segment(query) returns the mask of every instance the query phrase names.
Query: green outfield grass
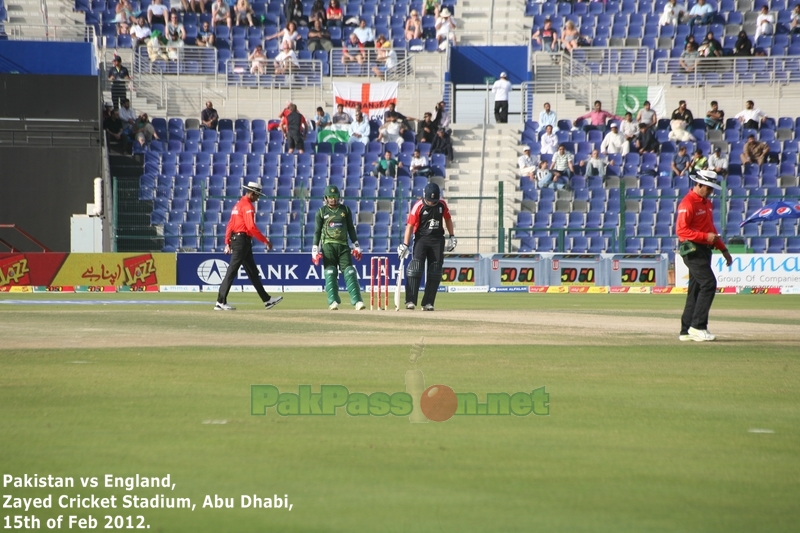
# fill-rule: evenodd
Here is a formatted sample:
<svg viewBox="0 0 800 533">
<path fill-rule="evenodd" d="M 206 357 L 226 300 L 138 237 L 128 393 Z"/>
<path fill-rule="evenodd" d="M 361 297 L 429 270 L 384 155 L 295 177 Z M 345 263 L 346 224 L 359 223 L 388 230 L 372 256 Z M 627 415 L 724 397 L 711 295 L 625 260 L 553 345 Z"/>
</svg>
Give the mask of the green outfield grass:
<svg viewBox="0 0 800 533">
<path fill-rule="evenodd" d="M 149 300 L 151 305 L 0 305 L 0 474 L 72 476 L 76 489 L 4 488 L 1 494 L 30 498 L 49 494 L 189 497 L 196 509 L 43 509 L 28 511 L 3 508 L 0 516 L 35 515 L 42 520 L 60 515 L 93 516 L 104 530 L 104 515 L 143 515 L 151 531 L 200 532 L 529 532 L 797 532 L 800 521 L 800 296 L 719 296 L 714 304 L 710 328 L 721 337 L 716 343 L 680 343 L 677 338 L 682 295 L 439 295 L 436 313 L 325 311 L 322 294 L 289 294 L 275 310 L 263 311 L 253 294 L 232 294 L 236 313 L 216 313 L 207 305 L 166 305 L 165 300 L 213 302 L 213 294 L 37 295 L 5 294 L 0 300 Z M 267 383 L 296 394 L 299 385 L 343 384 L 352 392 L 401 392 L 407 370 L 422 369 L 427 385 L 446 384 L 458 392 L 529 392 L 543 385 L 551 396 L 549 416 L 457 416 L 443 423 L 411 424 L 407 417 L 303 416 L 250 416 L 250 385 Z M 81 488 L 79 477 L 170 475 L 176 490 Z M 240 495 L 288 496 L 292 511 L 240 509 Z M 236 499 L 236 509 L 201 509 L 206 495 Z M 424 356 L 414 364 L 409 360 L 411 346 L 425 336 Z"/>
</svg>

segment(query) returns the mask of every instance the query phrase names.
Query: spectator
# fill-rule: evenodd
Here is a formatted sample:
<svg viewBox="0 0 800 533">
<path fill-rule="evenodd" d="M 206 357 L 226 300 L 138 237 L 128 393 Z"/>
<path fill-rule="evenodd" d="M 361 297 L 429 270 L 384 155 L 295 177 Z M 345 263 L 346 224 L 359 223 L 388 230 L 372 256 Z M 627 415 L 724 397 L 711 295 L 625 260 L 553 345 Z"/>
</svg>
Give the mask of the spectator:
<svg viewBox="0 0 800 533">
<path fill-rule="evenodd" d="M 147 10 L 147 20 L 152 29 L 153 24 L 159 24 L 166 25 L 169 15 L 169 11 L 168 7 L 162 4 L 162 0 L 154 0 L 149 6 Z"/>
<path fill-rule="evenodd" d="M 390 142 L 398 143 L 402 141 L 401 132 L 401 124 L 395 119 L 394 115 L 389 115 L 384 117 L 384 122 L 379 129 L 378 141 L 385 143 Z"/>
<path fill-rule="evenodd" d="M 261 44 L 258 44 L 249 55 L 248 59 L 250 62 L 250 74 L 257 74 L 261 75 L 266 74 L 266 69 L 268 61 L 265 53 Z"/>
<path fill-rule="evenodd" d="M 727 176 L 729 163 L 728 158 L 722 154 L 722 151 L 720 147 L 716 147 L 708 159 L 708 168 L 716 172 L 718 175 Z"/>
<path fill-rule="evenodd" d="M 304 153 L 304 140 L 309 129 L 305 117 L 299 113 L 295 104 L 291 104 L 289 114 L 284 117 L 281 122 L 281 128 L 286 136 L 288 153 L 293 153 L 296 149 L 300 154 Z"/>
<path fill-rule="evenodd" d="M 349 125 L 352 121 L 352 118 L 350 114 L 344 112 L 344 108 L 343 104 L 337 104 L 337 110 L 332 119 L 333 124 L 337 125 L 340 124 L 345 124 Z"/>
<path fill-rule="evenodd" d="M 317 107 L 316 114 L 317 112 L 316 129 L 321 130 L 327 128 L 332 125 L 332 120 L 330 114 L 324 111 L 323 107 Z"/>
<path fill-rule="evenodd" d="M 330 0 L 328 8 L 326 10 L 327 25 L 341 28 L 343 25 L 343 12 L 341 8 L 340 4 L 338 0 Z"/>
<path fill-rule="evenodd" d="M 600 177 L 604 180 L 606 177 L 606 171 L 608 166 L 613 166 L 613 161 L 609 162 L 606 158 L 601 157 L 598 150 L 594 149 L 586 160 L 581 162 L 579 166 L 586 167 L 585 175 L 588 177 Z"/>
<path fill-rule="evenodd" d="M 742 164 L 752 163 L 756 163 L 759 165 L 763 165 L 769 152 L 769 148 L 768 143 L 756 141 L 755 136 L 750 134 L 744 146 L 740 157 Z"/>
<path fill-rule="evenodd" d="M 564 30 L 563 30 L 561 39 L 562 49 L 569 53 L 573 50 L 579 47 L 581 36 L 575 25 L 571 20 L 567 20 Z"/>
<path fill-rule="evenodd" d="M 634 138 L 638 135 L 638 124 L 633 121 L 631 112 L 626 112 L 624 120 L 620 124 L 619 132 L 624 136 L 626 141 L 632 142 Z"/>
<path fill-rule="evenodd" d="M 554 180 L 554 174 L 548 167 L 547 161 L 540 161 L 538 169 L 536 170 L 535 177 L 537 186 L 542 189 L 549 188 L 561 190 L 565 188 L 568 182 L 566 178 L 562 178 L 558 174 Z"/>
<path fill-rule="evenodd" d="M 386 77 L 392 73 L 398 64 L 398 60 L 397 55 L 394 49 L 389 49 L 386 53 L 385 57 L 382 61 L 383 63 L 372 67 L 372 72 L 377 76 L 382 76 Z M 381 61 L 381 57 L 378 57 L 377 61 Z"/>
<path fill-rule="evenodd" d="M 558 47 L 559 39 L 557 31 L 552 26 L 552 22 L 550 18 L 546 18 L 544 22 L 543 27 L 532 34 L 532 39 L 542 46 L 543 51 L 554 53 L 558 52 Z"/>
<path fill-rule="evenodd" d="M 308 26 L 308 19 L 304 14 L 303 5 L 302 0 L 287 0 L 284 6 L 284 13 L 287 24 L 290 22 L 294 22 L 295 26 Z"/>
<path fill-rule="evenodd" d="M 118 110 L 114 109 L 111 116 L 104 121 L 103 128 L 106 133 L 109 144 L 113 143 L 119 146 L 120 153 L 127 153 L 127 138 L 123 131 L 123 124 L 120 119 Z"/>
<path fill-rule="evenodd" d="M 790 33 L 796 33 L 800 32 L 800 4 L 796 4 L 793 9 L 790 16 Z"/>
<path fill-rule="evenodd" d="M 149 146 L 153 139 L 160 140 L 159 136 L 150 122 L 147 114 L 143 113 L 138 117 L 133 130 L 137 142 L 142 146 Z"/>
<path fill-rule="evenodd" d="M 688 17 L 689 28 L 692 29 L 695 24 L 706 25 L 710 23 L 715 13 L 711 5 L 707 4 L 705 0 L 698 0 L 697 4 L 694 5 L 689 12 Z"/>
<path fill-rule="evenodd" d="M 355 117 L 355 121 L 350 124 L 349 133 L 350 136 L 348 142 L 351 144 L 355 142 L 359 142 L 365 145 L 369 143 L 370 127 L 368 122 L 364 119 L 363 115 L 360 111 L 356 111 Z"/>
<path fill-rule="evenodd" d="M 373 28 L 368 27 L 365 18 L 359 18 L 359 26 L 352 31 L 357 37 L 360 43 L 365 47 L 374 49 L 376 36 Z"/>
<path fill-rule="evenodd" d="M 761 9 L 756 21 L 756 31 L 754 37 L 756 43 L 761 35 L 773 35 L 775 26 L 775 15 L 769 12 L 768 6 L 764 5 Z"/>
<path fill-rule="evenodd" d="M 324 26 L 322 19 L 317 18 L 313 21 L 313 25 L 308 34 L 307 49 L 312 52 L 321 49 L 329 53 L 333 48 L 330 32 Z"/>
<path fill-rule="evenodd" d="M 200 29 L 197 34 L 196 44 L 197 46 L 214 47 L 215 37 L 214 31 L 210 26 L 209 21 L 204 21 Z"/>
<path fill-rule="evenodd" d="M 639 133 L 635 139 L 634 144 L 639 154 L 650 153 L 657 153 L 659 148 L 659 144 L 652 130 L 645 124 L 639 124 Z"/>
<path fill-rule="evenodd" d="M 723 53 L 723 49 L 721 43 L 715 39 L 713 32 L 709 31 L 698 49 L 700 56 L 709 58 L 718 57 L 722 57 Z"/>
<path fill-rule="evenodd" d="M 708 160 L 703 154 L 702 149 L 696 149 L 691 160 L 690 164 L 692 171 L 692 173 L 696 173 L 701 170 L 706 170 L 708 167 Z"/>
<path fill-rule="evenodd" d="M 752 54 L 753 44 L 747 35 L 743 30 L 739 32 L 737 40 L 734 46 L 734 56 L 745 57 L 750 57 Z"/>
<path fill-rule="evenodd" d="M 690 165 L 690 159 L 687 153 L 686 145 L 680 145 L 677 153 L 673 156 L 671 164 L 672 176 L 673 178 L 681 176 L 688 176 Z"/>
<path fill-rule="evenodd" d="M 396 160 L 390 150 L 386 150 L 382 159 L 372 163 L 377 168 L 369 174 L 373 175 L 382 176 L 397 177 L 397 168 L 404 166 Z"/>
<path fill-rule="evenodd" d="M 280 48 L 283 49 L 282 43 L 288 42 L 293 50 L 296 48 L 296 43 L 301 37 L 297 29 L 297 25 L 292 21 L 287 23 L 285 28 L 280 30 L 275 34 L 265 37 L 265 40 L 275 39 L 281 37 L 281 44 Z"/>
<path fill-rule="evenodd" d="M 194 12 L 198 14 L 203 14 L 205 10 L 205 4 L 203 0 L 181 0 L 181 4 L 185 13 Z"/>
<path fill-rule="evenodd" d="M 179 21 L 177 12 L 172 12 L 170 16 L 170 21 L 165 28 L 167 39 L 167 48 L 180 48 L 184 46 L 184 40 L 186 36 L 184 25 Z"/>
<path fill-rule="evenodd" d="M 405 38 L 408 42 L 413 39 L 422 39 L 422 23 L 417 10 L 412 8 L 409 17 L 406 21 L 405 28 Z"/>
<path fill-rule="evenodd" d="M 496 80 L 491 88 L 494 95 L 494 115 L 496 123 L 508 123 L 508 101 L 510 93 L 512 89 L 512 84 L 508 80 L 507 72 L 500 72 L 500 79 Z"/>
<path fill-rule="evenodd" d="M 531 156 L 531 149 L 528 145 L 523 148 L 523 155 L 519 156 L 518 163 L 519 175 L 533 178 L 537 168 L 536 161 Z"/>
<path fill-rule="evenodd" d="M 253 27 L 254 23 L 253 19 L 254 11 L 248 0 L 237 0 L 234 7 L 236 22 L 236 26 L 244 25 L 246 21 L 249 27 Z"/>
<path fill-rule="evenodd" d="M 122 65 L 121 57 L 115 55 L 112 61 L 112 66 L 109 70 L 108 75 L 108 80 L 112 81 L 111 90 L 111 95 L 113 104 L 115 109 L 118 109 L 122 100 L 126 98 L 126 94 L 127 82 L 131 80 L 131 79 L 128 69 Z"/>
<path fill-rule="evenodd" d="M 456 45 L 456 40 L 455 33 L 456 23 L 454 19 L 451 15 L 449 9 L 446 7 L 441 10 L 435 23 L 436 35 L 440 50 L 445 50 L 449 43 L 454 46 Z"/>
<path fill-rule="evenodd" d="M 452 161 L 454 158 L 454 153 L 451 141 L 444 128 L 439 128 L 431 144 L 431 148 L 429 156 L 433 154 L 438 153 L 445 155 L 448 161 Z"/>
<path fill-rule="evenodd" d="M 365 59 L 365 52 L 362 44 L 355 33 L 351 33 L 345 46 L 342 51 L 342 64 L 346 64 L 349 62 L 357 62 L 360 66 Z"/>
<path fill-rule="evenodd" d="M 620 118 L 602 109 L 602 102 L 598 100 L 594 102 L 594 109 L 588 113 L 578 117 L 573 123 L 573 126 L 577 127 L 579 121 L 585 119 L 589 119 L 589 124 L 583 126 L 583 130 L 586 131 L 595 130 L 604 131 L 606 122 L 609 119 L 619 120 Z"/>
<path fill-rule="evenodd" d="M 414 149 L 413 156 L 410 162 L 410 170 L 412 177 L 418 175 L 429 177 L 432 175 L 432 169 L 430 168 L 428 158 L 423 154 L 421 154 L 419 149 Z"/>
<path fill-rule="evenodd" d="M 114 20 L 117 26 L 117 34 L 122 35 L 129 34 L 129 28 L 136 20 L 134 11 L 128 0 L 120 0 L 115 9 L 116 16 Z"/>
<path fill-rule="evenodd" d="M 432 114 L 429 112 L 424 112 L 423 120 L 418 122 L 417 128 L 416 141 L 419 142 L 431 143 L 435 135 L 436 126 L 432 120 Z"/>
<path fill-rule="evenodd" d="M 679 107 L 674 110 L 671 116 L 671 120 L 680 120 L 684 122 L 687 127 L 691 125 L 693 121 L 693 115 L 691 111 L 687 109 L 686 102 L 685 100 L 679 100 Z"/>
<path fill-rule="evenodd" d="M 298 56 L 292 47 L 291 42 L 284 39 L 281 43 L 281 52 L 275 57 L 274 66 L 276 75 L 290 74 L 293 67 L 300 67 Z"/>
<path fill-rule="evenodd" d="M 327 20 L 326 9 L 324 5 L 323 0 L 314 0 L 308 20 L 308 25 L 313 27 L 316 20 L 319 20 L 321 23 L 323 28 L 327 28 Z"/>
<path fill-rule="evenodd" d="M 752 100 L 748 100 L 745 105 L 745 109 L 737 114 L 734 118 L 738 119 L 744 128 L 757 129 L 764 123 L 767 117 L 760 109 L 754 108 L 754 103 Z"/>
<path fill-rule="evenodd" d="M 700 55 L 693 42 L 688 42 L 685 46 L 684 50 L 681 54 L 679 61 L 679 63 L 684 72 L 694 72 L 697 67 L 697 63 L 699 59 Z"/>
<path fill-rule="evenodd" d="M 443 129 L 447 132 L 451 123 L 451 118 L 449 113 L 446 109 L 446 105 L 444 101 L 440 101 L 437 105 L 435 109 L 435 115 L 433 121 L 437 129 Z"/>
<path fill-rule="evenodd" d="M 153 30 L 150 37 L 147 42 L 147 47 L 148 55 L 151 61 L 155 61 L 159 59 L 166 61 L 170 59 L 166 49 L 167 40 L 159 30 Z"/>
<path fill-rule="evenodd" d="M 431 15 L 435 17 L 439 17 L 441 6 L 441 0 L 425 0 L 423 8 L 424 15 Z"/>
<path fill-rule="evenodd" d="M 113 103 L 109 102 L 105 102 L 102 114 L 102 118 L 103 122 L 108 118 L 112 117 L 113 111 Z"/>
<path fill-rule="evenodd" d="M 707 113 L 704 121 L 706 125 L 707 129 L 721 130 L 724 124 L 724 120 L 725 114 L 723 110 L 719 109 L 717 100 L 710 103 L 711 109 Z"/>
<path fill-rule="evenodd" d="M 557 125 L 557 116 L 555 112 L 551 111 L 551 107 L 549 102 L 545 102 L 543 106 L 543 111 L 540 112 L 539 117 L 539 126 L 537 132 L 540 133 L 544 130 L 547 125 L 551 125 L 554 129 Z"/>
<path fill-rule="evenodd" d="M 232 29 L 232 22 L 233 18 L 231 13 L 231 9 L 225 0 L 216 0 L 212 7 L 212 26 L 215 30 L 218 24 L 222 23 L 227 24 L 228 28 Z"/>
<path fill-rule="evenodd" d="M 205 109 L 202 110 L 201 115 L 201 129 L 209 129 L 216 130 L 218 125 L 219 116 L 216 110 L 215 110 L 211 101 L 207 101 Z"/>
<path fill-rule="evenodd" d="M 388 107 L 384 114 L 384 118 L 391 116 L 401 125 L 400 133 L 403 134 L 406 130 L 410 130 L 411 128 L 409 120 L 418 120 L 412 117 L 407 117 L 401 113 L 396 110 L 396 104 L 393 102 L 391 102 Z"/>
<path fill-rule="evenodd" d="M 662 26 L 670 25 L 677 26 L 684 14 L 683 7 L 677 5 L 677 0 L 669 0 L 665 6 L 659 21 L 659 25 Z"/>
<path fill-rule="evenodd" d="M 553 132 L 553 128 L 551 125 L 547 125 L 545 129 L 545 133 L 541 135 L 540 142 L 540 154 L 554 154 L 556 151 L 559 144 L 557 135 Z"/>
<path fill-rule="evenodd" d="M 144 17 L 140 16 L 139 17 L 130 29 L 132 48 L 135 50 L 140 44 L 145 44 L 151 33 L 150 27 L 148 26 Z"/>
<path fill-rule="evenodd" d="M 657 124 L 658 119 L 657 115 L 655 111 L 651 109 L 651 104 L 649 101 L 645 101 L 642 109 L 640 109 L 637 115 L 637 123 L 644 123 L 648 125 L 648 127 L 655 128 Z"/>
<path fill-rule="evenodd" d="M 624 156 L 630 152 L 630 141 L 622 134 L 618 130 L 618 125 L 616 122 L 612 122 L 610 126 L 610 130 L 603 139 L 600 149 L 601 153 L 606 154 L 620 154 Z"/>
<path fill-rule="evenodd" d="M 136 120 L 138 117 L 130 104 L 130 100 L 126 98 L 122 100 L 122 104 L 119 110 L 119 117 L 123 125 L 123 131 L 127 136 L 132 137 L 132 135 Z"/>
<path fill-rule="evenodd" d="M 564 145 L 560 144 L 557 151 L 553 156 L 550 168 L 554 173 L 554 181 L 558 181 L 562 177 L 566 178 L 568 184 L 568 179 L 573 176 L 575 172 L 573 163 L 574 157 L 570 152 L 567 152 Z"/>
</svg>

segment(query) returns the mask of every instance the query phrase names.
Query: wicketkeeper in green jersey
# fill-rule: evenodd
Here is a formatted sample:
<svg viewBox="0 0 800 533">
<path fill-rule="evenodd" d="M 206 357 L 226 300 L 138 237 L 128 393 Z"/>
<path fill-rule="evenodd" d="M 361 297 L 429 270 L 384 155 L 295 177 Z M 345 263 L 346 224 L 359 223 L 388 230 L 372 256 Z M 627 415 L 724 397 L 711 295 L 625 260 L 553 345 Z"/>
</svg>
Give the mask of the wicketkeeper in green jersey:
<svg viewBox="0 0 800 533">
<path fill-rule="evenodd" d="M 338 293 L 338 270 L 342 271 L 351 303 L 357 311 L 364 309 L 357 272 L 352 263 L 351 254 L 357 261 L 361 259 L 362 253 L 358 242 L 351 212 L 348 207 L 339 203 L 340 192 L 337 186 L 329 185 L 324 190 L 325 205 L 318 210 L 315 221 L 315 230 L 312 251 L 312 259 L 317 265 L 321 254 L 323 260 L 325 283 L 325 289 L 330 310 L 338 310 L 341 300 Z M 348 243 L 348 235 L 353 244 L 352 252 Z"/>
</svg>

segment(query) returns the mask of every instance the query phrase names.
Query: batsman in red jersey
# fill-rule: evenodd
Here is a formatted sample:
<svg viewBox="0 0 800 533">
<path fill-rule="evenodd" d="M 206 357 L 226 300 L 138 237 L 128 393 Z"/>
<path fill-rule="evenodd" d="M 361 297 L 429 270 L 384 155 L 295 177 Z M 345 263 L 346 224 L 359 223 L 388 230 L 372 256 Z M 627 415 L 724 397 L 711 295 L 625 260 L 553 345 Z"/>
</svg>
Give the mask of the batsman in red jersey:
<svg viewBox="0 0 800 533">
<path fill-rule="evenodd" d="M 679 241 L 679 251 L 689 271 L 689 280 L 686 304 L 681 321 L 681 329 L 679 339 L 683 341 L 713 341 L 716 337 L 708 331 L 708 314 L 717 290 L 716 277 L 711 267 L 712 252 L 714 248 L 721 250 L 729 267 L 732 263 L 732 258 L 716 229 L 713 222 L 712 203 L 709 198 L 713 191 L 721 189 L 717 179 L 717 174 L 712 171 L 702 170 L 691 176 L 695 183 L 692 189 L 681 202 L 678 208 L 676 231 Z"/>
<path fill-rule="evenodd" d="M 227 297 L 234 279 L 238 274 L 239 268 L 243 266 L 253 286 L 264 303 L 265 309 L 270 309 L 281 301 L 283 297 L 271 297 L 265 290 L 261 282 L 258 270 L 254 260 L 252 249 L 252 239 L 255 238 L 267 245 L 268 250 L 272 248 L 270 241 L 258 230 L 255 224 L 255 210 L 253 202 L 257 201 L 262 192 L 262 187 L 258 182 L 250 182 L 244 186 L 245 193 L 232 210 L 231 216 L 227 226 L 224 253 L 231 253 L 232 257 L 225 276 L 220 286 L 217 301 L 213 310 L 229 311 L 236 309 L 227 303 Z"/>
</svg>

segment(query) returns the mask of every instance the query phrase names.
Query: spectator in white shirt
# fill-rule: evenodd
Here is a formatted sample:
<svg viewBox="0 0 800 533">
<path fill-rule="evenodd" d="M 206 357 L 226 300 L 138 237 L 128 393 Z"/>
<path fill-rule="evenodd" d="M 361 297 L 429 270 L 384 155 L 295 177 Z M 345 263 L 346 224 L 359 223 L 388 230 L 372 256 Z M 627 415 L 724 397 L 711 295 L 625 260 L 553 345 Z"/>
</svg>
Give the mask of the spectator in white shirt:
<svg viewBox="0 0 800 533">
<path fill-rule="evenodd" d="M 684 13 L 682 6 L 678 6 L 676 0 L 669 0 L 665 6 L 659 21 L 660 26 L 672 25 L 677 26 L 681 19 Z"/>
<path fill-rule="evenodd" d="M 130 31 L 132 46 L 134 49 L 141 44 L 145 44 L 151 33 L 150 27 L 147 24 L 143 16 L 139 16 L 136 22 L 131 26 Z"/>
<path fill-rule="evenodd" d="M 614 122 L 610 124 L 610 130 L 602 141 L 600 151 L 604 154 L 620 154 L 624 156 L 630 152 L 630 143 L 619 131 L 618 123 Z"/>
<path fill-rule="evenodd" d="M 352 32 L 357 36 L 360 43 L 366 47 L 374 48 L 375 44 L 375 33 L 373 29 L 368 27 L 365 19 L 361 18 L 359 21 L 359 26 Z"/>
<path fill-rule="evenodd" d="M 697 4 L 694 5 L 689 12 L 688 17 L 688 21 L 690 29 L 694 27 L 695 24 L 706 25 L 710 23 L 714 13 L 713 7 L 707 4 L 705 0 L 698 0 Z"/>
<path fill-rule="evenodd" d="M 761 35 L 773 35 L 775 23 L 775 15 L 769 13 L 769 8 L 765 4 L 761 9 L 756 21 L 756 30 L 754 38 L 757 42 Z"/>
<path fill-rule="evenodd" d="M 369 141 L 370 130 L 369 123 L 364 119 L 363 114 L 359 111 L 357 111 L 355 117 L 355 121 L 350 124 L 349 131 L 349 138 L 348 142 L 351 144 L 355 142 L 360 142 L 366 145 Z"/>
<path fill-rule="evenodd" d="M 540 112 L 539 117 L 539 124 L 538 133 L 540 133 L 544 130 L 547 125 L 551 125 L 554 129 L 557 124 L 557 116 L 555 112 L 551 111 L 551 107 L 549 103 L 545 102 L 543 107 L 543 111 Z"/>
<path fill-rule="evenodd" d="M 154 23 L 166 25 L 169 15 L 169 9 L 161 3 L 161 0 L 154 0 L 147 10 L 147 16 L 148 22 L 151 27 Z"/>
<path fill-rule="evenodd" d="M 767 117 L 760 109 L 754 107 L 754 103 L 752 100 L 748 100 L 745 105 L 745 109 L 737 114 L 734 118 L 738 119 L 744 128 L 757 129 L 763 124 Z"/>
<path fill-rule="evenodd" d="M 402 142 L 400 131 L 401 131 L 401 124 L 397 121 L 393 115 L 387 115 L 384 122 L 379 129 L 379 135 L 377 140 L 384 143 L 391 142 L 397 143 Z"/>
<path fill-rule="evenodd" d="M 528 145 L 523 148 L 523 154 L 518 159 L 518 163 L 519 173 L 521 176 L 526 175 L 533 178 L 534 174 L 537 169 L 537 165 L 535 160 L 531 156 L 531 149 Z"/>
<path fill-rule="evenodd" d="M 598 150 L 594 149 L 586 160 L 580 162 L 580 166 L 586 166 L 586 171 L 585 173 L 587 177 L 599 177 L 605 180 L 607 167 L 613 165 L 613 161 L 608 161 L 605 157 L 601 157 Z"/>
<path fill-rule="evenodd" d="M 542 189 L 547 188 L 562 190 L 567 186 L 568 180 L 567 178 L 562 178 L 557 172 L 554 178 L 554 173 L 549 167 L 548 169 L 547 161 L 541 160 L 535 175 L 537 186 Z"/>
<path fill-rule="evenodd" d="M 428 177 L 432 174 L 432 170 L 430 168 L 428 159 L 426 155 L 421 155 L 419 149 L 415 149 L 410 164 L 410 171 L 413 176 L 419 175 Z"/>
<path fill-rule="evenodd" d="M 556 150 L 559 143 L 558 139 L 555 133 L 553 133 L 553 127 L 549 125 L 545 127 L 545 132 L 542 136 L 540 140 L 541 147 L 540 154 L 554 154 Z"/>
<path fill-rule="evenodd" d="M 455 33 L 456 23 L 449 11 L 445 6 L 441 11 L 435 23 L 436 35 L 440 50 L 445 50 L 449 43 L 455 46 L 456 42 Z"/>
<path fill-rule="evenodd" d="M 627 141 L 631 142 L 638 133 L 638 124 L 633 122 L 632 117 L 632 113 L 628 112 L 625 115 L 624 120 L 620 124 L 619 132 L 624 136 Z"/>
<path fill-rule="evenodd" d="M 506 72 L 502 72 L 499 79 L 495 81 L 492 87 L 492 91 L 494 94 L 494 114 L 496 123 L 508 123 L 508 103 L 509 95 L 512 89 L 512 84 L 508 81 Z"/>
<path fill-rule="evenodd" d="M 713 153 L 709 156 L 708 161 L 708 165 L 709 169 L 714 171 L 720 175 L 727 175 L 728 170 L 729 162 L 728 158 L 723 154 L 720 147 L 716 147 Z"/>
</svg>

